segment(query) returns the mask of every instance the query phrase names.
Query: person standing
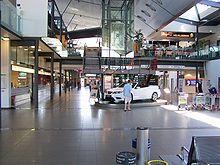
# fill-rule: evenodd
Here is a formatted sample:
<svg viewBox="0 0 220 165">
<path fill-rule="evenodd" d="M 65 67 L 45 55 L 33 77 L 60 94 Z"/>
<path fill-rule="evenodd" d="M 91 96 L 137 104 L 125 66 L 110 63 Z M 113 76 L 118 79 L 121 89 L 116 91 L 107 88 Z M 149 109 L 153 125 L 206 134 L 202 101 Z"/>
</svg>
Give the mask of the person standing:
<svg viewBox="0 0 220 165">
<path fill-rule="evenodd" d="M 131 94 L 132 88 L 131 84 L 131 80 L 128 80 L 123 89 L 123 93 L 125 101 L 125 106 L 124 111 L 131 111 L 130 104 L 132 98 Z"/>
</svg>

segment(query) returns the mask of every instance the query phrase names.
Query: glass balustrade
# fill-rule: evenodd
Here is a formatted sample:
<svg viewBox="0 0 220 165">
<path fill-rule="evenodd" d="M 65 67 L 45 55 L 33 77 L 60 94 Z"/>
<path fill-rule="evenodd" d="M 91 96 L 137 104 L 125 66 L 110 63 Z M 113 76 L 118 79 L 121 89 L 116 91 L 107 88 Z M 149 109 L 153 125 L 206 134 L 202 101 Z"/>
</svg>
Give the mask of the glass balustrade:
<svg viewBox="0 0 220 165">
<path fill-rule="evenodd" d="M 2 0 L 1 2 L 0 0 L 1 11 L 2 17 L 1 24 L 6 27 L 6 28 L 19 35 L 23 34 L 22 33 L 22 18 L 19 12 L 14 5 L 13 5 L 7 0 Z"/>
<path fill-rule="evenodd" d="M 214 45 L 208 48 L 204 49 L 200 48 L 198 53 L 195 49 L 191 48 L 182 49 L 170 50 L 162 50 L 159 48 L 155 50 L 151 49 L 144 49 L 143 48 L 142 53 L 134 55 L 137 57 L 139 56 L 144 57 L 155 57 L 155 55 L 156 55 L 158 59 L 199 59 L 197 60 L 202 59 L 208 60 L 213 59 L 220 58 L 220 46 Z"/>
</svg>

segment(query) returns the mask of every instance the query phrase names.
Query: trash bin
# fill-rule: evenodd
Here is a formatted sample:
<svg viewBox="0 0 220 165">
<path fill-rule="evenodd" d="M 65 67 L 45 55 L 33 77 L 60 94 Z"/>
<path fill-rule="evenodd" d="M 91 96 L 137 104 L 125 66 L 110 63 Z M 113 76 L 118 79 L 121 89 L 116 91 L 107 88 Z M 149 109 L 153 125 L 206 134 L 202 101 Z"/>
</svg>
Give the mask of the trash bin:
<svg viewBox="0 0 220 165">
<path fill-rule="evenodd" d="M 152 160 L 148 162 L 148 165 L 167 165 L 169 164 L 165 161 L 161 160 Z"/>
<path fill-rule="evenodd" d="M 126 151 L 122 151 L 124 152 L 118 152 L 116 155 L 116 163 L 119 164 L 128 165 L 135 164 L 136 162 L 136 154 L 132 152 Z"/>
</svg>

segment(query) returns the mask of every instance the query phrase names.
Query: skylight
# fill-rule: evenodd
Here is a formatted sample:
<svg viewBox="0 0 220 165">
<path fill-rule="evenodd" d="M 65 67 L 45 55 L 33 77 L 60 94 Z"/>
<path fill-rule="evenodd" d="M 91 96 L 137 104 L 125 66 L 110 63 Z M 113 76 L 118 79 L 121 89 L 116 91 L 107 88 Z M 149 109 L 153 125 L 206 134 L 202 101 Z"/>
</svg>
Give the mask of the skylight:
<svg viewBox="0 0 220 165">
<path fill-rule="evenodd" d="M 198 21 L 198 18 L 196 12 L 195 6 L 194 6 L 186 12 L 179 17 L 181 18 L 188 19 L 189 20 Z"/>
<path fill-rule="evenodd" d="M 199 17 L 200 15 L 200 19 L 202 19 L 208 15 L 216 11 L 217 10 L 219 9 L 215 8 L 214 8 L 210 6 L 203 4 L 198 3 L 197 5 L 196 3 L 196 7 L 194 6 L 186 12 L 179 17 L 182 18 L 194 21 L 199 21 L 198 18 L 196 10 L 196 8 L 197 6 Z M 220 1 L 220 0 L 217 0 L 219 1 Z"/>
<path fill-rule="evenodd" d="M 216 2 L 220 2 L 220 0 L 208 0 L 211 1 Z"/>
<path fill-rule="evenodd" d="M 200 14 L 204 12 L 205 11 L 211 7 L 203 4 L 199 4 L 199 3 L 195 6 L 197 6 L 198 12 Z"/>
</svg>

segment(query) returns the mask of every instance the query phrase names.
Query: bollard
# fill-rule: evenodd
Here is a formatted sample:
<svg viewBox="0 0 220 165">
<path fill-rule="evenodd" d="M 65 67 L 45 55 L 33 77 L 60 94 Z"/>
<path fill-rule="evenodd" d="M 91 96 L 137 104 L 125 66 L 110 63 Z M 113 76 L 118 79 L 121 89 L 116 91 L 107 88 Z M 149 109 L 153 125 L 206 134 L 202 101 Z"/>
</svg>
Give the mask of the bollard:
<svg viewBox="0 0 220 165">
<path fill-rule="evenodd" d="M 149 158 L 149 148 L 148 144 L 149 134 L 149 130 L 148 128 L 138 127 L 137 130 L 137 165 L 144 165 L 148 162 Z"/>
</svg>

